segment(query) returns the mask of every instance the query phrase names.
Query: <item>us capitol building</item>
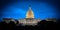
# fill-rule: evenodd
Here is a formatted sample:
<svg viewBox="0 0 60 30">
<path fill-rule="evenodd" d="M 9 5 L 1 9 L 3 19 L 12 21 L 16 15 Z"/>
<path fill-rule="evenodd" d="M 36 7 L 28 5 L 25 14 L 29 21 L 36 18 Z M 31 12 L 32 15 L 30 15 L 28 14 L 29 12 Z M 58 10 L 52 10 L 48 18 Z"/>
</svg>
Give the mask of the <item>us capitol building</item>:
<svg viewBox="0 0 60 30">
<path fill-rule="evenodd" d="M 26 18 L 22 18 L 17 20 L 19 23 L 17 25 L 21 24 L 24 25 L 38 25 L 36 24 L 42 20 L 38 18 L 34 18 L 34 14 L 31 7 L 30 6 L 26 14 Z M 15 22 L 13 23 L 18 23 L 14 20 L 16 19 L 10 18 L 3 18 L 3 20 L 4 22 L 9 23 L 11 21 Z M 56 19 L 54 18 L 48 18 L 44 20 L 48 21 L 52 21 L 56 22 Z"/>
</svg>

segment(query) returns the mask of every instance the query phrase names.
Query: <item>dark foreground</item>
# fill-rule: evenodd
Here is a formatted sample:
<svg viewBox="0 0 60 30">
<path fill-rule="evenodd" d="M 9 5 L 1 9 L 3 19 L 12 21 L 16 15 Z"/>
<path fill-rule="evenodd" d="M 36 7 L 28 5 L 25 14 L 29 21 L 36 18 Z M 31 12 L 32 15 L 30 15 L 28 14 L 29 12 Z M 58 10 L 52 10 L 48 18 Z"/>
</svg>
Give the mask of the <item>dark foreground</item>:
<svg viewBox="0 0 60 30">
<path fill-rule="evenodd" d="M 20 24 L 19 26 L 15 26 L 17 25 L 13 22 L 11 22 L 8 24 L 4 22 L 0 22 L 0 30 L 60 30 L 60 22 L 47 21 L 43 20 L 39 22 L 38 25 L 34 26 L 30 25 L 31 26 L 25 25 L 27 26 L 23 26 Z"/>
</svg>

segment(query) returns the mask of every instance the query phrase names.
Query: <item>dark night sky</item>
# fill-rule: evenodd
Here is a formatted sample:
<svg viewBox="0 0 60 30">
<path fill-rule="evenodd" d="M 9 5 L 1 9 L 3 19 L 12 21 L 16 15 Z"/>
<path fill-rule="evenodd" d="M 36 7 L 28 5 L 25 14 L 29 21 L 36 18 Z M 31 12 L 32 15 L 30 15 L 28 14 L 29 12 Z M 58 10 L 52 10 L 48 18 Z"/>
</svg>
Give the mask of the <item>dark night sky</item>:
<svg viewBox="0 0 60 30">
<path fill-rule="evenodd" d="M 3 18 L 16 18 L 14 19 L 25 18 L 26 17 L 26 13 L 28 10 L 29 5 L 31 5 L 33 11 L 35 16 L 33 17 L 38 18 L 44 19 L 47 18 L 59 18 L 60 16 L 59 17 L 60 12 L 59 8 L 60 10 L 59 6 L 60 8 L 60 4 L 59 0 L 0 0 L 0 19 Z"/>
</svg>

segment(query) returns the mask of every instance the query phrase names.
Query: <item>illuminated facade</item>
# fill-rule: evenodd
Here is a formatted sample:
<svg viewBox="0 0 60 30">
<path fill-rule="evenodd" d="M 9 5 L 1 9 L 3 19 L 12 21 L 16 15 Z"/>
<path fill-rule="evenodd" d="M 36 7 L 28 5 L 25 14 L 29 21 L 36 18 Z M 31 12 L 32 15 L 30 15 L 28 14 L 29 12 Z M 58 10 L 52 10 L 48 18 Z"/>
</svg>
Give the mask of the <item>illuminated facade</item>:
<svg viewBox="0 0 60 30">
<path fill-rule="evenodd" d="M 29 9 L 26 14 L 26 17 L 27 18 L 18 20 L 20 25 L 20 23 L 23 25 L 37 25 L 38 22 L 40 22 L 40 19 L 36 18 L 38 19 L 34 18 L 34 14 L 30 6 Z"/>
</svg>

